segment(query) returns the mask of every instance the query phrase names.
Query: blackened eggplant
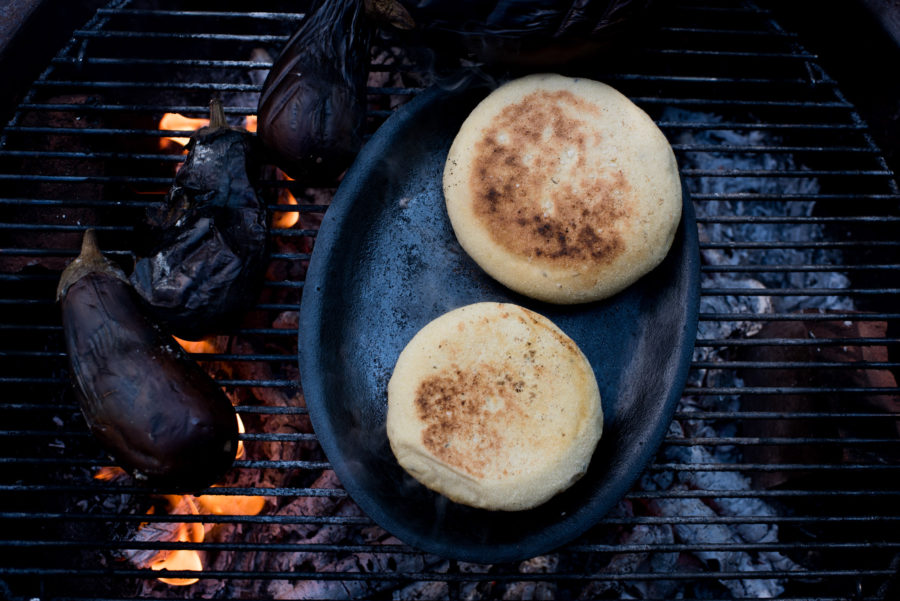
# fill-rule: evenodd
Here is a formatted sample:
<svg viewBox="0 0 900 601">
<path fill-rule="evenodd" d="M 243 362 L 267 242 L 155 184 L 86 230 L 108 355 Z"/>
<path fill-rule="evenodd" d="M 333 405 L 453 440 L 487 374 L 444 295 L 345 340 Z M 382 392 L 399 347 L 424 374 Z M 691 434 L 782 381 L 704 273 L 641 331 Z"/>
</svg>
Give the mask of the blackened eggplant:
<svg viewBox="0 0 900 601">
<path fill-rule="evenodd" d="M 255 137 L 244 130 L 228 127 L 222 107 L 218 100 L 212 100 L 210 125 L 197 131 L 188 146 L 189 152 L 184 164 L 176 175 L 164 208 L 148 211 L 147 236 L 152 242 L 147 253 L 136 261 L 130 280 L 155 317 L 181 338 L 197 339 L 233 325 L 258 298 L 265 271 L 268 224 L 265 205 L 255 188 L 258 165 Z"/>
<path fill-rule="evenodd" d="M 237 449 L 238 428 L 235 410 L 224 392 L 197 363 L 190 359 L 177 343 L 144 314 L 123 271 L 102 256 L 90 229 L 84 237 L 81 253 L 62 273 L 57 293 L 61 308 L 63 329 L 71 376 L 82 413 L 94 436 L 119 465 L 139 478 L 185 490 L 199 490 L 218 480 L 232 465 Z"/>
<path fill-rule="evenodd" d="M 417 25 L 423 43 L 446 55 L 462 55 L 488 65 L 496 64 L 521 67 L 561 66 L 592 57 L 615 44 L 630 41 L 652 2 L 647 0 L 399 0 L 408 10 Z"/>
<path fill-rule="evenodd" d="M 365 13 L 363 0 L 322 0 L 311 11 L 308 17 L 290 39 L 275 62 L 264 84 L 258 106 L 258 135 L 271 154 L 271 160 L 291 177 L 312 185 L 329 182 L 347 168 L 361 147 L 364 125 L 370 37 L 370 25 Z"/>
</svg>

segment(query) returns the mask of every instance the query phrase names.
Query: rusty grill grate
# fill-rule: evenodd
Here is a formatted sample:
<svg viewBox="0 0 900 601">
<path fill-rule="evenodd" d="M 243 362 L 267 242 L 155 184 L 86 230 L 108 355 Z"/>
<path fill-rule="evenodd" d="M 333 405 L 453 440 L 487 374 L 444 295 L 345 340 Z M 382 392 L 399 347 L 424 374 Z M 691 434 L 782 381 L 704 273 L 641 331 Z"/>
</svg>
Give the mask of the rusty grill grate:
<svg viewBox="0 0 900 601">
<path fill-rule="evenodd" d="M 271 174 L 264 182 L 274 217 L 273 254 L 263 298 L 243 323 L 196 355 L 234 399 L 248 431 L 241 437 L 248 453 L 215 492 L 232 500 L 262 495 L 262 512 L 165 513 L 161 494 L 121 479 L 97 480 L 94 475 L 109 462 L 91 440 L 69 390 L 54 290 L 61 269 L 76 253 L 82 231 L 94 226 L 110 256 L 129 263 L 129 237 L 144 208 L 162 199 L 182 152 L 165 137 L 189 132 L 159 129 L 163 113 L 202 117 L 211 94 L 220 96 L 235 121 L 253 114 L 264 71 L 303 16 L 293 3 L 259 0 L 251 12 L 196 2 L 113 0 L 80 29 L 40 76 L 2 134 L 0 149 L 0 527 L 0 594 L 13 599 L 129 599 L 151 597 L 474 599 L 507 598 L 752 598 L 885 600 L 895 598 L 900 560 L 898 343 L 899 189 L 858 113 L 795 35 L 779 27 L 771 11 L 748 2 L 658 3 L 649 45 L 602 64 L 592 75 L 621 89 L 657 121 L 673 144 L 697 210 L 703 262 L 700 325 L 690 380 L 666 442 L 637 485 L 610 515 L 572 544 L 549 555 L 516 564 L 475 565 L 424 555 L 382 532 L 354 506 L 331 474 L 308 421 L 296 367 L 296 325 L 306 263 L 334 188 L 313 189 Z M 436 77 L 427 53 L 402 49 L 380 40 L 371 53 L 369 131 Z M 173 571 L 170 576 L 200 578 L 194 585 L 160 583 L 146 558 L 179 548 L 201 552 L 203 571 Z M 175 525 L 206 524 L 204 541 L 172 538 Z M 146 538 L 147 526 L 169 534 Z M 289 191 L 298 203 L 283 206 Z"/>
</svg>

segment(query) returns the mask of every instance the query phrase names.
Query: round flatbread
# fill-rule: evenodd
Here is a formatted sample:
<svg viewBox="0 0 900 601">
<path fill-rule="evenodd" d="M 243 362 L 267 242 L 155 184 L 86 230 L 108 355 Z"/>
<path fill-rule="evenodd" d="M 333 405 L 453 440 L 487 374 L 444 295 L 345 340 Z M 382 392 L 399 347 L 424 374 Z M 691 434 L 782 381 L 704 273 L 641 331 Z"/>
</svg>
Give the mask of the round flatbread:
<svg viewBox="0 0 900 601">
<path fill-rule="evenodd" d="M 657 266 L 669 251 L 681 216 L 682 192 L 676 160 L 667 139 L 647 114 L 614 88 L 596 81 L 540 73 L 512 81 L 494 90 L 467 117 L 450 148 L 442 179 L 448 214 L 459 243 L 483 270 L 510 289 L 542 301 L 565 304 L 599 300 L 621 291 Z"/>
<path fill-rule="evenodd" d="M 388 386 L 387 436 L 399 464 L 422 484 L 459 503 L 492 510 L 522 510 L 537 506 L 574 483 L 585 473 L 602 431 L 603 419 L 599 389 L 590 364 L 575 342 L 545 317 L 517 305 L 485 302 L 465 306 L 444 314 L 423 327 L 401 352 Z"/>
</svg>

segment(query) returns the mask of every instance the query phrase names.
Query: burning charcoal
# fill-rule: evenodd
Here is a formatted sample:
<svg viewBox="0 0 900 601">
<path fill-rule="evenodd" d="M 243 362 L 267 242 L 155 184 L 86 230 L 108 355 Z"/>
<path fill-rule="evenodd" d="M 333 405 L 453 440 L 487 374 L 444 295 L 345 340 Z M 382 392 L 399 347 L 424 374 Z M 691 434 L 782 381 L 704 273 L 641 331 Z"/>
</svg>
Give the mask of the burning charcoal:
<svg viewBox="0 0 900 601">
<path fill-rule="evenodd" d="M 755 315 L 774 312 L 769 296 L 763 295 L 703 295 L 700 300 L 700 312 L 712 314 Z M 727 321 L 701 320 L 698 324 L 698 339 L 727 339 L 733 337 L 745 337 L 756 333 L 760 327 L 757 321 Z M 756 280 L 712 273 L 703 275 L 702 287 L 723 287 L 739 289 L 746 289 L 750 291 L 764 289 L 764 285 Z M 713 361 L 720 357 L 722 350 L 716 347 L 703 345 L 695 347 L 693 355 L 694 361 Z M 701 386 L 710 384 L 709 379 L 716 376 L 706 369 L 692 369 L 688 377 L 688 386 Z M 696 399 L 690 399 L 691 402 L 704 403 L 716 402 L 718 400 L 703 396 Z M 734 381 L 725 381 L 721 385 L 733 387 Z M 726 410 L 721 407 L 703 407 L 708 410 Z"/>
<path fill-rule="evenodd" d="M 771 571 L 777 568 L 763 557 L 756 561 L 748 552 L 738 551 L 696 551 L 692 554 L 699 559 L 709 570 L 728 572 L 745 572 L 749 575 L 756 571 Z M 677 541 L 686 544 L 743 543 L 742 539 L 725 525 L 710 523 L 706 524 L 678 523 L 673 526 Z M 781 594 L 785 589 L 778 579 L 749 578 L 743 579 L 724 579 L 719 582 L 736 598 L 772 598 Z M 717 514 L 699 499 L 687 498 L 658 498 L 650 501 L 649 506 L 654 514 L 666 517 L 705 516 L 713 517 Z M 680 484 L 674 490 L 684 489 Z"/>
<path fill-rule="evenodd" d="M 297 599 L 369 599 L 379 592 L 396 587 L 399 583 L 386 580 L 370 580 L 326 581 L 317 580 L 313 581 L 297 581 L 288 596 L 274 598 Z M 421 572 L 429 569 L 422 554 L 355 553 L 324 567 L 320 571 L 340 573 L 358 573 Z"/>
<path fill-rule="evenodd" d="M 743 427 L 744 434 L 752 437 L 821 438 L 894 438 L 900 435 L 900 425 L 895 421 L 874 420 L 833 422 L 823 420 L 775 419 L 769 420 L 748 420 Z M 797 369 L 745 369 L 741 374 L 747 386 L 810 387 L 897 387 L 896 380 L 890 371 L 882 369 L 841 369 L 821 370 Z M 801 412 L 880 412 L 897 414 L 900 410 L 900 402 L 893 395 L 748 395 L 742 398 L 743 409 L 748 411 Z M 782 362 L 834 362 L 845 363 L 861 361 L 883 362 L 888 360 L 887 347 L 877 345 L 845 345 L 824 344 L 820 346 L 793 345 L 751 346 L 740 357 L 749 361 Z M 876 458 L 868 457 L 864 450 L 826 445 L 752 445 L 744 451 L 746 460 L 753 462 L 786 463 L 830 463 L 870 461 L 883 462 L 892 450 L 880 447 Z M 884 322 L 862 321 L 786 321 L 767 323 L 758 334 L 759 339 L 777 338 L 800 339 L 825 338 L 884 338 L 888 326 Z M 769 487 L 790 483 L 795 484 L 807 475 L 797 471 L 763 472 L 754 476 L 754 485 Z"/>
<path fill-rule="evenodd" d="M 737 471 L 717 471 L 687 470 L 678 472 L 678 480 L 694 490 L 751 490 L 750 478 Z M 740 498 L 726 497 L 710 498 L 708 502 L 719 515 L 735 517 L 748 516 L 762 517 L 778 515 L 777 511 L 759 497 Z M 669 445 L 664 451 L 664 456 L 670 461 L 688 464 L 715 464 L 720 462 L 706 447 L 698 446 Z M 778 526 L 773 524 L 762 524 L 748 523 L 735 525 L 736 532 L 748 543 L 778 542 Z M 692 433 L 692 435 L 713 437 L 718 434 L 707 424 Z M 680 430 L 680 426 L 676 421 L 668 432 L 671 439 L 674 431 Z"/>
<path fill-rule="evenodd" d="M 536 581 L 522 581 L 509 584 L 503 594 L 503 599 L 513 600 L 518 599 L 543 600 L 556 599 L 556 587 L 555 583 Z M 552 573 L 556 571 L 559 563 L 559 557 L 555 555 L 544 555 L 535 557 L 521 562 L 518 567 L 519 572 L 525 574 Z"/>
<path fill-rule="evenodd" d="M 267 561 L 265 567 L 270 570 L 289 571 L 303 565 L 317 572 L 419 572 L 430 569 L 444 560 L 438 557 L 417 553 L 359 552 L 348 555 L 344 554 L 316 552 L 281 553 Z M 293 581 L 275 580 L 267 587 L 265 594 L 277 599 L 311 598 L 322 599 L 356 599 L 369 598 L 378 593 L 399 586 L 398 582 L 381 580 L 367 581 L 359 580 L 337 581 Z M 309 544 L 345 544 L 352 541 L 352 528 L 345 526 L 319 526 L 311 524 L 299 524 L 295 526 L 278 525 L 275 536 L 280 539 L 287 535 L 291 541 Z M 300 497 L 281 510 L 278 514 L 315 515 L 334 515 L 358 517 L 363 515 L 358 506 L 346 497 Z M 325 471 L 315 484 L 316 488 L 339 488 L 339 482 L 333 472 Z M 380 531 L 383 540 L 377 542 L 388 545 L 401 544 L 398 540 Z"/>
<path fill-rule="evenodd" d="M 579 593 L 579 599 L 592 599 L 608 597 L 622 598 L 628 588 L 629 593 L 638 593 L 640 598 L 669 598 L 673 588 L 671 581 L 643 581 L 625 582 L 618 580 L 593 580 Z M 613 555 L 608 564 L 597 572 L 604 574 L 628 574 L 638 572 L 668 573 L 676 571 L 677 553 L 657 553 L 641 552 L 639 553 L 621 553 Z M 666 524 L 658 525 L 649 525 L 639 524 L 625 533 L 617 542 L 623 545 L 653 545 L 670 544 L 674 542 L 672 527 Z"/>
<path fill-rule="evenodd" d="M 823 241 L 828 239 L 822 225 L 813 223 L 782 224 L 777 227 L 760 227 L 752 220 L 742 223 L 703 221 L 705 217 L 732 216 L 783 217 L 786 206 L 789 216 L 807 216 L 812 214 L 815 203 L 801 201 L 784 204 L 747 200 L 713 200 L 697 204 L 700 241 L 745 242 Z M 854 306 L 850 297 L 817 296 L 754 296 L 738 297 L 704 296 L 701 300 L 701 313 L 754 314 L 795 311 L 800 306 L 852 310 Z M 755 275 L 759 281 L 741 277 L 739 271 L 731 274 L 703 274 L 702 287 L 749 288 L 846 288 L 849 280 L 841 273 L 798 270 L 791 272 L 761 272 Z M 701 252 L 707 263 L 714 265 L 768 265 L 842 264 L 842 258 L 838 250 L 798 248 L 774 248 L 762 253 L 728 249 L 706 248 Z M 814 194 L 819 192 L 819 183 L 815 178 L 710 177 L 697 180 L 697 193 L 730 195 L 745 194 Z M 785 170 L 796 170 L 801 166 L 792 154 L 783 152 L 738 154 L 725 152 L 686 153 L 678 158 L 682 169 Z M 679 133 L 672 142 L 689 145 L 756 146 L 778 146 L 781 140 L 769 130 L 686 129 Z M 700 338 L 724 338 L 756 334 L 759 328 L 758 322 L 700 320 L 698 333 Z M 720 115 L 669 107 L 663 113 L 662 120 L 711 123 L 728 121 Z M 699 346 L 694 359 L 703 360 L 716 358 L 719 350 Z"/>
<path fill-rule="evenodd" d="M 473 582 L 463 582 L 460 587 L 460 591 L 459 598 L 465 601 L 472 601 L 489 598 L 492 599 L 496 597 L 497 582 L 481 579 L 477 579 Z M 493 568 L 491 564 L 486 564 L 463 562 L 461 561 L 457 563 L 458 570 L 462 574 L 466 574 L 483 575 L 489 573 Z"/>
<path fill-rule="evenodd" d="M 146 524 L 142 525 L 133 536 L 132 541 L 139 542 L 172 543 L 177 542 L 202 542 L 204 538 L 204 526 L 197 522 L 162 522 L 149 520 Z M 131 562 L 136 568 L 143 569 L 164 561 L 172 554 L 173 550 L 145 549 L 127 549 L 122 552 L 123 557 Z M 197 508 L 189 496 L 179 495 L 171 498 L 170 506 L 166 512 L 171 515 L 198 515 Z"/>
<path fill-rule="evenodd" d="M 287 311 L 279 314 L 273 323 L 273 327 L 285 329 L 297 329 L 299 326 L 299 313 L 296 311 Z"/>
<path fill-rule="evenodd" d="M 444 582 L 426 581 L 420 581 L 394 592 L 392 599 L 396 601 L 443 601 L 450 598 L 448 583 Z"/>
</svg>

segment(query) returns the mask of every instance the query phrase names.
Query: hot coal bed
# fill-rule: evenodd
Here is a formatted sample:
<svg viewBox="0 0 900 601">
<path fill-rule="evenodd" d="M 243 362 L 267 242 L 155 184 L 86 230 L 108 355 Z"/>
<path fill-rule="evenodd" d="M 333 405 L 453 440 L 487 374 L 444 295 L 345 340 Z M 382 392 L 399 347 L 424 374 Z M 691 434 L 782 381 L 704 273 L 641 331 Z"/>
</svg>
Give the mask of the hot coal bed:
<svg viewBox="0 0 900 601">
<path fill-rule="evenodd" d="M 272 60 L 304 17 L 301 8 L 286 2 L 257 2 L 252 6 L 115 0 L 79 29 L 30 90 L 4 131 L 0 151 L 0 410 L 3 416 L 0 461 L 0 596 L 16 599 L 257 598 L 502 599 L 700 599 L 751 598 L 880 600 L 897 599 L 900 562 L 897 353 L 898 187 L 861 117 L 797 35 L 781 28 L 770 11 L 746 2 L 658 3 L 644 40 L 583 73 L 618 87 L 655 119 L 672 143 L 696 208 L 702 260 L 700 322 L 689 381 L 665 442 L 634 487 L 608 515 L 572 543 L 548 554 L 511 564 L 475 564 L 429 555 L 407 546 L 374 524 L 350 499 L 331 470 L 310 424 L 297 367 L 298 312 L 308 260 L 336 185 L 312 188 L 269 169 L 263 185 L 273 222 L 266 285 L 254 308 L 228 332 L 188 348 L 227 392 L 244 424 L 243 455 L 218 486 L 195 496 L 148 488 L 117 472 L 89 434 L 70 390 L 54 293 L 61 269 L 75 256 L 85 228 L 95 228 L 108 256 L 130 267 L 135 229 L 146 208 L 161 201 L 183 156 L 182 141 L 205 115 L 210 96 L 220 97 L 233 124 L 252 127 L 259 90 Z M 429 85 L 447 84 L 455 73 L 441 56 L 379 37 L 372 50 L 367 130 L 370 134 L 396 109 Z M 483 77 L 503 77 L 477 65 L 465 65 Z"/>
</svg>

